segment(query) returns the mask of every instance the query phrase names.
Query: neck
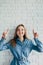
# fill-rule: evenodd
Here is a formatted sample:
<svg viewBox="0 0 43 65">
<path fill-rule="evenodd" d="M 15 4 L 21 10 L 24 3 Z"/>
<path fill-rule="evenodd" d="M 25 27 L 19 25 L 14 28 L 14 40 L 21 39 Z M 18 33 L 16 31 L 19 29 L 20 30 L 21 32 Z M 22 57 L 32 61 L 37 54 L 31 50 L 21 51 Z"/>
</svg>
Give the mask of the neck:
<svg viewBox="0 0 43 65">
<path fill-rule="evenodd" d="M 21 42 L 25 39 L 22 37 L 18 38 L 22 41 Z"/>
</svg>

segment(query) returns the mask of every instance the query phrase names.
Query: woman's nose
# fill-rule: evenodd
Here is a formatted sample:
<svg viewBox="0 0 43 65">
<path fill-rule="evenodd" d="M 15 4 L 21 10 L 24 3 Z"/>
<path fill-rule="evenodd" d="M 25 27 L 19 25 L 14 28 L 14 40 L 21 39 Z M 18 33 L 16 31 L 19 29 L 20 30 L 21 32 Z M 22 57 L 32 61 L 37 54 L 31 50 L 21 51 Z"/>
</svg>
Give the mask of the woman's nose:
<svg viewBox="0 0 43 65">
<path fill-rule="evenodd" d="M 21 29 L 19 32 L 22 33 Z"/>
</svg>

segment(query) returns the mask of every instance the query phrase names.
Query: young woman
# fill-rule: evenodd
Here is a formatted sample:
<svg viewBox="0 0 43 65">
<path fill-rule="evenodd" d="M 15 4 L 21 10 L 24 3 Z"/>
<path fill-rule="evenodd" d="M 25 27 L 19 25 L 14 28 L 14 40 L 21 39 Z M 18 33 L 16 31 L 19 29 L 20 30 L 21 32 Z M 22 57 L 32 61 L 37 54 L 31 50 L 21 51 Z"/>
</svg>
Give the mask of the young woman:
<svg viewBox="0 0 43 65">
<path fill-rule="evenodd" d="M 1 50 L 10 49 L 14 57 L 11 63 L 9 64 L 12 65 L 29 65 L 28 57 L 32 50 L 35 50 L 39 52 L 43 52 L 43 45 L 38 39 L 38 34 L 36 32 L 35 34 L 33 30 L 34 40 L 36 43 L 36 45 L 33 44 L 32 40 L 28 39 L 26 34 L 26 30 L 23 24 L 19 24 L 21 25 L 18 25 L 15 31 L 15 34 L 13 39 L 8 42 L 9 43 L 4 44 L 5 42 L 4 41 L 8 31 L 3 33 L 2 38 L 0 41 L 0 52 Z"/>
</svg>

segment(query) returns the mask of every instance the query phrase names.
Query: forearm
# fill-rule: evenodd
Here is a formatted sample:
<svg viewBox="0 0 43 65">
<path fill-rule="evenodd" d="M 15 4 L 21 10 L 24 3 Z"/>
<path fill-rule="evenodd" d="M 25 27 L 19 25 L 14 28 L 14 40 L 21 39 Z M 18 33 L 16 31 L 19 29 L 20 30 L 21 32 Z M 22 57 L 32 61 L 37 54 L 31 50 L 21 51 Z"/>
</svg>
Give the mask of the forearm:
<svg viewBox="0 0 43 65">
<path fill-rule="evenodd" d="M 43 51 L 43 43 L 42 42 L 37 39 L 39 38 L 34 38 L 34 40 L 37 46 L 42 53 Z"/>
<path fill-rule="evenodd" d="M 0 42 L 1 40 L 0 45 L 0 51 L 5 50 L 10 48 L 10 43 L 8 41 L 7 44 L 4 40 L 6 39 L 1 39 Z"/>
<path fill-rule="evenodd" d="M 1 38 L 0 43 L 2 43 L 6 40 L 4 38 Z"/>
</svg>

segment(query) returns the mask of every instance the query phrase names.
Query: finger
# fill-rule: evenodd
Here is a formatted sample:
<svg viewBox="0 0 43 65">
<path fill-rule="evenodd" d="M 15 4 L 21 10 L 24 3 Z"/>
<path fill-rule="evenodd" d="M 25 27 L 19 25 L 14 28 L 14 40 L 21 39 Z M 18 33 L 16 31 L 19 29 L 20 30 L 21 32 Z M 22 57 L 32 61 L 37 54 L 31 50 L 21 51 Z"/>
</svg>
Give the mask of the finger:
<svg viewBox="0 0 43 65">
<path fill-rule="evenodd" d="M 34 33 L 34 28 L 33 30 L 33 35 Z"/>
</svg>

